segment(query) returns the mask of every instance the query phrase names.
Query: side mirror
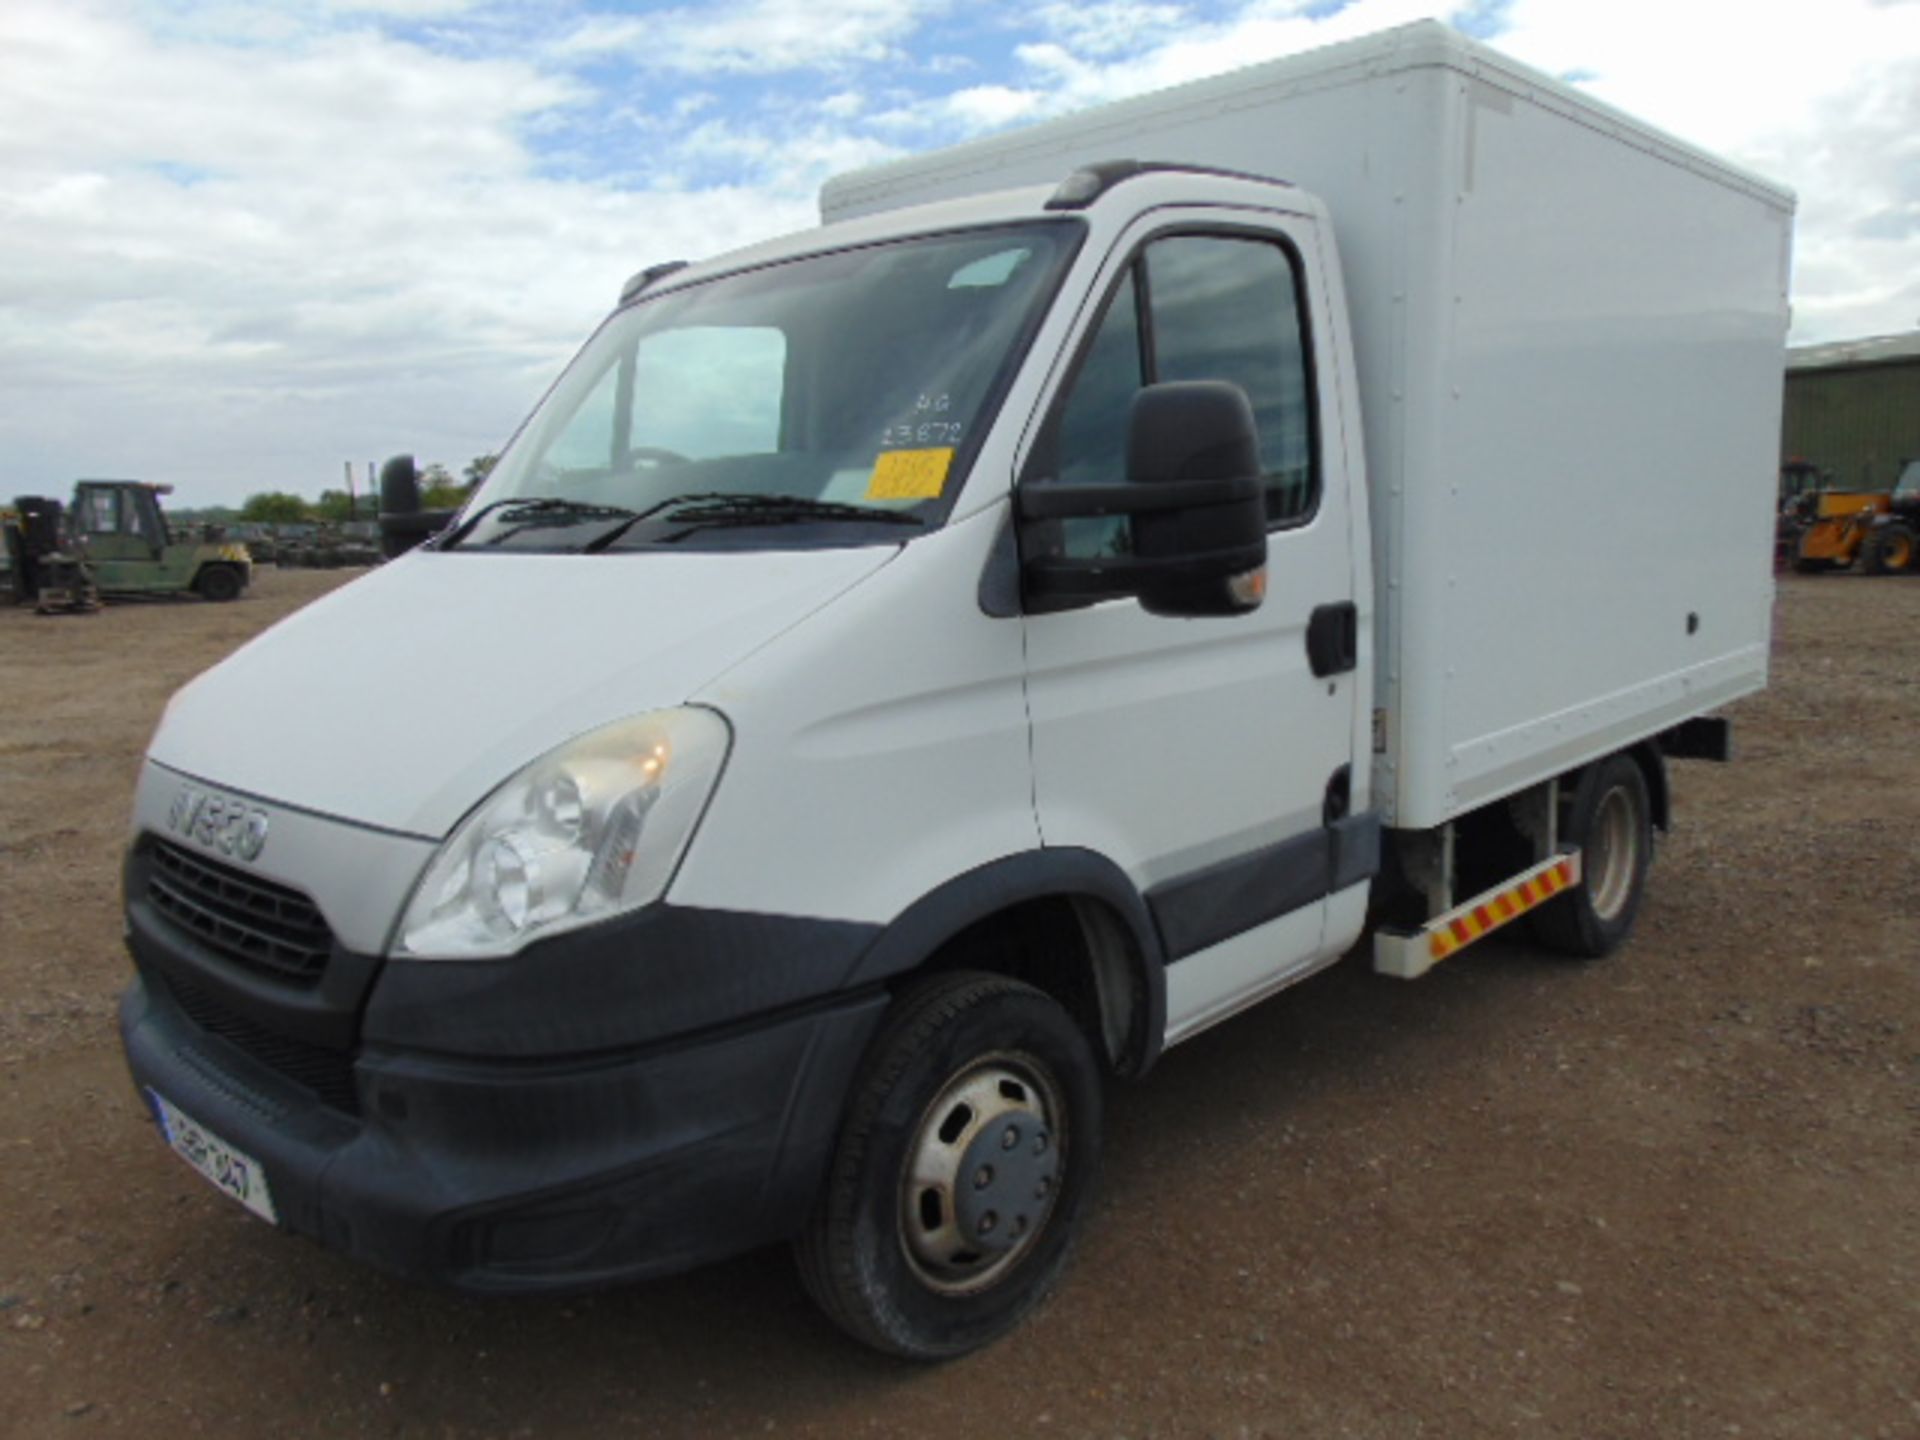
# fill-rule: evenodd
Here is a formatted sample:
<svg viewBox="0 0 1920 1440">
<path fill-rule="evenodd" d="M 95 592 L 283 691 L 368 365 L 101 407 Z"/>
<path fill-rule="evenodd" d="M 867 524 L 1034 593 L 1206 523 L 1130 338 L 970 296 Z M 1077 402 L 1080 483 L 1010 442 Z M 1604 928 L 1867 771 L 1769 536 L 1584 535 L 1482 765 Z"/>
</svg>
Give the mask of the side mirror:
<svg viewBox="0 0 1920 1440">
<path fill-rule="evenodd" d="M 1174 617 L 1231 616 L 1256 609 L 1263 595 L 1267 549 L 1263 480 L 1255 419 L 1244 391 L 1227 381 L 1162 382 L 1135 395 L 1129 420 L 1126 483 L 1113 485 L 1032 485 L 1020 491 L 1019 514 L 1026 521 L 1123 515 L 1132 517 L 1133 555 L 1089 560 L 1037 554 L 1023 565 L 1024 584 L 1033 609 L 1050 610 L 1117 596 L 1136 596 L 1150 613 Z"/>
<path fill-rule="evenodd" d="M 380 471 L 380 510 L 382 515 L 410 515 L 419 512 L 423 505 L 415 461 L 413 455 L 396 455 L 385 462 Z"/>
<path fill-rule="evenodd" d="M 384 558 L 392 559 L 404 553 L 444 526 L 452 512 L 440 510 L 430 511 L 424 509 L 418 474 L 413 455 L 398 455 L 385 462 L 380 471 L 380 546 Z"/>
</svg>

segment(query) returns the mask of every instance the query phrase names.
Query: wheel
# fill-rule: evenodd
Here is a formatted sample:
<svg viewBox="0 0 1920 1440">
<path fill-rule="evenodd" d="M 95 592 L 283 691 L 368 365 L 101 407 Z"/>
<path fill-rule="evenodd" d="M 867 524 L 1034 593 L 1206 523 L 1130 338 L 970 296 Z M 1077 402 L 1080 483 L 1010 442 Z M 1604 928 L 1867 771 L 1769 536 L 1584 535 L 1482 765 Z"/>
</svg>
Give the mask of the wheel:
<svg viewBox="0 0 1920 1440">
<path fill-rule="evenodd" d="M 1628 937 L 1640 906 L 1653 849 L 1650 796 L 1641 767 L 1629 756 L 1616 754 L 1588 768 L 1580 778 L 1562 834 L 1582 849 L 1582 879 L 1579 885 L 1532 912 L 1532 931 L 1540 942 L 1575 958 L 1599 958 L 1610 954 Z"/>
<path fill-rule="evenodd" d="M 1878 575 L 1904 572 L 1914 569 L 1918 543 L 1913 528 L 1903 521 L 1892 521 L 1884 525 L 1875 527 L 1869 534 L 1863 546 L 1862 568 L 1866 573 Z"/>
<path fill-rule="evenodd" d="M 197 575 L 194 588 L 206 601 L 225 602 L 237 599 L 243 588 L 241 576 L 235 568 L 225 565 L 205 566 Z"/>
<path fill-rule="evenodd" d="M 1040 990 L 1007 978 L 973 971 L 934 976 L 896 1001 L 853 1089 L 823 1194 L 795 1246 L 802 1280 L 823 1311 L 852 1336 L 883 1352 L 924 1361 L 962 1355 L 1008 1332 L 1039 1302 L 1066 1262 L 1097 1167 L 1102 1115 L 1101 1075 L 1087 1039 L 1063 1009 Z"/>
</svg>

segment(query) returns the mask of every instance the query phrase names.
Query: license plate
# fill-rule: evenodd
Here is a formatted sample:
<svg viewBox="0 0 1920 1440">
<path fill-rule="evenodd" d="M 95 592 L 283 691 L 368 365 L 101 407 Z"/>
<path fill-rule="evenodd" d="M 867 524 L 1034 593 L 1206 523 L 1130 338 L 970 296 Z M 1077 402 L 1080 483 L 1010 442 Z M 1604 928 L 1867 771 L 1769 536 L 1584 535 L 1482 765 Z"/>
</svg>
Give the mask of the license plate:
<svg viewBox="0 0 1920 1440">
<path fill-rule="evenodd" d="M 161 1131 L 171 1148 L 210 1182 L 268 1223 L 278 1223 L 264 1171 L 259 1162 L 226 1142 L 152 1090 L 148 1090 Z"/>
</svg>

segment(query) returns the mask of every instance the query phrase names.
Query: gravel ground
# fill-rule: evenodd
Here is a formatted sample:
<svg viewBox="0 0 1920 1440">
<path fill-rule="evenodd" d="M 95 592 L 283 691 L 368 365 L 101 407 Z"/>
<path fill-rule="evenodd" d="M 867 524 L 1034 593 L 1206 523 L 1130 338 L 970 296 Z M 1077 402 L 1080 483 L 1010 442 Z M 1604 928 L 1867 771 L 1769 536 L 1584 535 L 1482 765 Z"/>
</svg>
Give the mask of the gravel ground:
<svg viewBox="0 0 1920 1440">
<path fill-rule="evenodd" d="M 1045 1312 L 1005 1344 L 945 1368 L 919 1369 L 865 1355 L 815 1318 L 779 1250 L 643 1288 L 571 1302 L 469 1301 L 394 1283 L 260 1225 L 165 1151 L 126 1081 L 111 1018 L 126 973 L 116 912 L 117 867 L 137 758 L 169 691 L 261 628 L 346 577 L 270 570 L 240 604 L 130 604 L 87 619 L 0 613 L 0 1435 L 812 1436 L 1877 1437 L 1920 1437 L 1920 940 L 1920 581 L 1819 577 L 1781 581 L 1774 688 L 1736 707 L 1736 766 L 1675 766 L 1676 814 L 1634 942 L 1612 961 L 1581 967 L 1496 939 L 1409 986 L 1345 963 L 1169 1055 L 1149 1081 L 1114 1092 L 1103 1189 L 1076 1267 Z"/>
</svg>

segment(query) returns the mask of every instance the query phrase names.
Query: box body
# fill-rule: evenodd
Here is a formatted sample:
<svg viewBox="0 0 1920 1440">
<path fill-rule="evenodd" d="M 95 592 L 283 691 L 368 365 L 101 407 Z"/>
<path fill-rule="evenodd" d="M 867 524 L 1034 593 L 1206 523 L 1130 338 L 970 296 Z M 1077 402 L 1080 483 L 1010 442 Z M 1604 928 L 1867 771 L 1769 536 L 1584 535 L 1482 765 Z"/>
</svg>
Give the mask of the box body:
<svg viewBox="0 0 1920 1440">
<path fill-rule="evenodd" d="M 1362 409 L 1376 597 L 1374 801 L 1390 825 L 1425 828 L 1659 731 L 1765 684 L 1772 591 L 1770 560 L 1793 196 L 1426 21 L 1421 24 L 831 181 L 821 195 L 825 220 L 1063 177 L 1079 163 L 1125 158 L 1229 168 L 1290 180 L 1326 201 L 1344 272 L 1351 332 L 1319 339 L 1353 349 Z"/>
</svg>

